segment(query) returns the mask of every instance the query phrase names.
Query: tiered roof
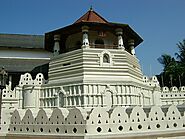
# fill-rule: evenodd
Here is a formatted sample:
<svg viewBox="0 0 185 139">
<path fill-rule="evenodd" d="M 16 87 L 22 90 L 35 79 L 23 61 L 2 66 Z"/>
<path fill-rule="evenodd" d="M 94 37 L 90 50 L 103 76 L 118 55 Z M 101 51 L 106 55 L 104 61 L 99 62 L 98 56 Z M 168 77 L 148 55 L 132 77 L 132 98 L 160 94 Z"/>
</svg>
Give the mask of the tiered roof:
<svg viewBox="0 0 185 139">
<path fill-rule="evenodd" d="M 49 51 L 51 51 L 53 50 L 54 40 L 54 35 L 61 35 L 61 43 L 62 41 L 61 47 L 64 51 L 65 49 L 65 44 L 64 44 L 68 36 L 72 35 L 73 34 L 81 32 L 83 26 L 88 26 L 89 28 L 89 30 L 97 31 L 99 30 L 103 31 L 107 31 L 111 32 L 115 34 L 115 30 L 119 28 L 123 29 L 124 34 L 124 38 L 125 40 L 130 39 L 134 39 L 135 43 L 135 47 L 139 45 L 143 40 L 128 24 L 116 23 L 109 22 L 104 18 L 97 13 L 91 8 L 91 9 L 78 19 L 72 24 L 68 26 L 52 31 L 45 34 L 45 49 Z"/>
<path fill-rule="evenodd" d="M 18 34 L 0 34 L 0 48 L 23 48 L 40 49 L 44 49 L 44 36 L 42 35 L 34 35 Z"/>
</svg>

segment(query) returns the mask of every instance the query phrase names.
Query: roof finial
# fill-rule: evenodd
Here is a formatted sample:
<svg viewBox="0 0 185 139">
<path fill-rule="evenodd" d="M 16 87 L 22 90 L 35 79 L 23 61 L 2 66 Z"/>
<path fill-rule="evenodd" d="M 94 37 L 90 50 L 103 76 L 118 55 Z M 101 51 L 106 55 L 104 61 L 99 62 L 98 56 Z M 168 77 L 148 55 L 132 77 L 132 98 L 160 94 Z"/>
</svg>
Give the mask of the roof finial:
<svg viewBox="0 0 185 139">
<path fill-rule="evenodd" d="M 91 4 L 90 9 L 90 11 L 93 11 L 93 8 Z"/>
</svg>

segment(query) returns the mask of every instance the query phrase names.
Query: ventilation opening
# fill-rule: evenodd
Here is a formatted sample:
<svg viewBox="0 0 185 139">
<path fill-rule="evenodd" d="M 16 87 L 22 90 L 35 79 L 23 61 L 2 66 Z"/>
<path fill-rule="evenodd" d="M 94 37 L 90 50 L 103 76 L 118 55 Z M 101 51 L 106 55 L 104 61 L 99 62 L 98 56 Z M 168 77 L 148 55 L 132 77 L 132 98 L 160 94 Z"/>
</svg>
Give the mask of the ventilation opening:
<svg viewBox="0 0 185 139">
<path fill-rule="evenodd" d="M 71 65 L 71 63 L 64 63 L 63 66 L 67 66 Z"/>
<path fill-rule="evenodd" d="M 76 127 L 75 129 L 74 127 L 73 132 L 76 133 L 77 131 Z"/>
<path fill-rule="evenodd" d="M 40 128 L 40 132 L 43 132 L 43 128 Z"/>
<path fill-rule="evenodd" d="M 124 129 L 122 128 L 124 127 L 120 126 L 118 127 L 119 131 L 122 131 Z"/>
<path fill-rule="evenodd" d="M 138 129 L 142 129 L 142 125 L 138 125 Z"/>
<path fill-rule="evenodd" d="M 159 128 L 160 128 L 160 124 L 157 124 L 156 127 Z"/>
<path fill-rule="evenodd" d="M 97 129 L 97 132 L 101 132 L 102 130 L 99 126 Z"/>
<path fill-rule="evenodd" d="M 175 127 L 177 127 L 177 124 L 175 123 L 172 125 Z"/>
<path fill-rule="evenodd" d="M 131 132 L 133 130 L 131 126 L 129 129 Z"/>
<path fill-rule="evenodd" d="M 56 128 L 56 132 L 58 133 L 59 132 L 59 128 Z"/>
</svg>

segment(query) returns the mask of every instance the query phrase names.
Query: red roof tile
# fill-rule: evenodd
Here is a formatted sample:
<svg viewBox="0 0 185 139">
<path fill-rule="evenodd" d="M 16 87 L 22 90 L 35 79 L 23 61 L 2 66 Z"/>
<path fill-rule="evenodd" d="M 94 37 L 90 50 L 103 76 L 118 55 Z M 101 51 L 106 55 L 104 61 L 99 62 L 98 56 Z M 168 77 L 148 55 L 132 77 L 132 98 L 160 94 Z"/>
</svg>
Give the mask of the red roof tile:
<svg viewBox="0 0 185 139">
<path fill-rule="evenodd" d="M 91 9 L 76 21 L 73 23 L 86 22 L 93 22 L 104 23 L 108 23 L 108 21 L 106 20 L 93 10 L 92 11 L 92 7 Z"/>
</svg>

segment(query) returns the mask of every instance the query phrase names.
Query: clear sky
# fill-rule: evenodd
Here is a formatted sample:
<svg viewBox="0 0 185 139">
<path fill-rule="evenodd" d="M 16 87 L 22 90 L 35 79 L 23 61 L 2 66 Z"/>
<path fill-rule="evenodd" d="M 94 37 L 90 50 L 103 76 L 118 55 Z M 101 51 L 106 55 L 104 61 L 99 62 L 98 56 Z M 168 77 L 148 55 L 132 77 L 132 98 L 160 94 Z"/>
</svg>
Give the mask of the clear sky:
<svg viewBox="0 0 185 139">
<path fill-rule="evenodd" d="M 149 75 L 158 74 L 162 71 L 162 66 L 158 63 L 157 58 L 162 54 L 167 53 L 173 55 L 178 51 L 176 44 L 184 39 L 185 39 L 185 0 L 0 0 L 0 33 L 21 34 L 43 34 L 46 32 L 71 24 L 81 16 L 88 11 L 91 5 L 93 6 L 93 9 L 106 19 L 109 21 L 129 24 L 145 41 L 137 47 L 136 50 L 137 57 L 139 58 L 144 74 Z"/>
</svg>

